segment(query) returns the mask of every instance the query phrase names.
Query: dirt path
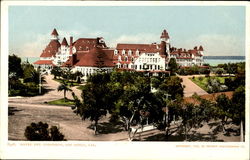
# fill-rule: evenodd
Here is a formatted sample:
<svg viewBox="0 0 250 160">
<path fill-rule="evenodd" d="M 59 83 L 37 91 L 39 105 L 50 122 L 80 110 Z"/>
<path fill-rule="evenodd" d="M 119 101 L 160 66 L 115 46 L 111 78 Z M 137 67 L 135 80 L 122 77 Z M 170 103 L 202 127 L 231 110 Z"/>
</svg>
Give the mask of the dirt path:
<svg viewBox="0 0 250 160">
<path fill-rule="evenodd" d="M 182 85 L 184 85 L 185 86 L 184 91 L 184 97 L 190 97 L 195 93 L 197 93 L 199 95 L 209 94 L 201 88 L 190 80 L 189 78 L 194 76 L 178 76 L 183 79 Z M 202 76 L 200 75 L 193 75 L 196 76 Z"/>
<path fill-rule="evenodd" d="M 58 93 L 57 89 L 60 84 L 59 82 L 53 80 L 53 76 L 51 75 L 46 75 L 45 78 L 46 83 L 43 83 L 43 87 L 44 87 L 50 91 L 48 92 L 43 95 L 31 97 L 9 97 L 9 102 L 11 102 L 16 103 L 14 102 L 21 103 L 36 104 L 40 104 L 46 102 L 58 99 L 63 98 L 63 91 L 59 92 Z M 76 88 L 78 87 L 71 87 L 71 88 L 76 95 L 80 98 L 81 96 L 81 91 Z M 70 99 L 73 99 L 71 92 L 66 92 L 66 97 Z"/>
</svg>

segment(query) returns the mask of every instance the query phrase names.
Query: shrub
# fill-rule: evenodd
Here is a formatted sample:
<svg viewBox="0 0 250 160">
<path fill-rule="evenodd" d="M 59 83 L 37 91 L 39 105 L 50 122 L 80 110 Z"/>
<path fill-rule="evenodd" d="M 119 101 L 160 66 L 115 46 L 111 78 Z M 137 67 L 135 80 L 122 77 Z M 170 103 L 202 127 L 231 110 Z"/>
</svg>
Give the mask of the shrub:
<svg viewBox="0 0 250 160">
<path fill-rule="evenodd" d="M 60 132 L 56 126 L 52 126 L 49 130 L 48 127 L 49 127 L 47 123 L 40 122 L 38 123 L 31 123 L 31 125 L 26 127 L 25 132 L 25 138 L 26 136 L 27 140 L 34 141 L 61 141 L 65 140 L 64 137 L 65 136 L 61 133 Z"/>
</svg>

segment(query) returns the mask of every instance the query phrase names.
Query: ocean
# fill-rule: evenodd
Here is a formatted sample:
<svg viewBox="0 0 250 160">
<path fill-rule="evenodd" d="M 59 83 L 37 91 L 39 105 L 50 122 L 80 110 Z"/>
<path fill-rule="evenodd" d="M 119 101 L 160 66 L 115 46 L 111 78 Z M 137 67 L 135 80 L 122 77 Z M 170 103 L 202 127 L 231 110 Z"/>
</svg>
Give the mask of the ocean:
<svg viewBox="0 0 250 160">
<path fill-rule="evenodd" d="M 245 56 L 204 56 L 204 63 L 207 63 L 211 65 L 211 66 L 215 66 L 219 64 L 230 63 L 245 62 Z M 22 61 L 27 61 L 28 59 L 29 63 L 33 63 L 38 60 L 39 60 L 39 57 L 21 57 Z"/>
<path fill-rule="evenodd" d="M 212 66 L 217 66 L 219 64 L 232 63 L 245 62 L 245 56 L 204 56 L 204 63 L 207 63 L 211 65 Z"/>
</svg>

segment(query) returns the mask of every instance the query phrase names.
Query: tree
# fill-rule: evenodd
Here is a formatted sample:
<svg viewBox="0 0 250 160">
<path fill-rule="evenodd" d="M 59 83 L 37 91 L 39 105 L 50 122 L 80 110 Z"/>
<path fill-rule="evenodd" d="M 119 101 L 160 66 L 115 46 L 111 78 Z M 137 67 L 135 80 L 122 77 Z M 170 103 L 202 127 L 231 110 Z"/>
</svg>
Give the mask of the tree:
<svg viewBox="0 0 250 160">
<path fill-rule="evenodd" d="M 221 123 L 222 127 L 224 133 L 225 130 L 225 125 L 230 117 L 230 112 L 229 112 L 232 107 L 232 105 L 231 100 L 224 94 L 219 95 L 216 99 L 216 106 L 215 111 L 216 117 L 220 119 L 221 121 Z"/>
<path fill-rule="evenodd" d="M 51 69 L 51 74 L 55 75 L 54 76 L 54 79 L 58 79 L 56 78 L 62 76 L 63 71 L 62 70 L 61 68 L 56 66 L 57 67 L 53 67 L 52 71 Z"/>
<path fill-rule="evenodd" d="M 170 60 L 168 66 L 172 76 L 173 75 L 176 73 L 176 72 L 178 68 L 178 64 L 176 63 L 176 59 L 174 58 L 170 58 Z"/>
<path fill-rule="evenodd" d="M 9 55 L 9 62 L 8 60 L 9 64 L 8 63 L 9 67 L 9 74 L 15 74 L 16 78 L 21 78 L 23 75 L 23 70 L 21 66 L 21 58 L 20 58 L 14 54 L 13 55 Z"/>
<path fill-rule="evenodd" d="M 241 137 L 243 137 L 245 122 L 245 86 L 239 86 L 235 91 L 232 98 L 232 109 L 230 111 L 232 120 L 234 124 L 240 124 L 241 126 Z"/>
<path fill-rule="evenodd" d="M 175 99 L 182 98 L 184 94 L 184 88 L 181 83 L 182 83 L 182 79 L 178 77 L 174 76 L 170 76 L 172 77 L 167 77 L 159 87 L 159 90 L 163 92 L 165 93 L 163 94 L 167 94 L 171 95 L 170 99 L 174 100 Z"/>
<path fill-rule="evenodd" d="M 66 99 L 66 92 L 69 91 L 73 91 L 68 87 L 67 82 L 66 84 L 64 80 L 58 87 L 57 90 L 59 91 L 63 91 L 64 93 L 64 102 Z"/>
<path fill-rule="evenodd" d="M 113 108 L 112 106 L 110 112 L 113 116 L 117 116 L 123 121 L 125 129 L 128 133 L 129 139 L 132 140 L 135 134 L 139 128 L 143 128 L 145 124 L 149 121 L 152 123 L 157 121 L 163 116 L 159 116 L 159 112 L 161 112 L 161 105 L 159 105 L 158 97 L 156 97 L 152 92 L 151 94 L 150 78 L 142 75 L 138 73 L 120 72 L 112 72 L 111 74 L 110 83 L 108 84 L 113 100 Z M 139 125 L 135 132 L 131 132 L 131 125 Z"/>
<path fill-rule="evenodd" d="M 28 125 L 25 130 L 25 136 L 28 140 L 33 141 L 61 141 L 65 140 L 63 135 L 56 126 L 52 126 L 49 130 L 48 127 L 49 127 L 47 123 L 40 122 L 38 123 L 31 123 L 29 127 Z"/>
<path fill-rule="evenodd" d="M 94 122 L 94 133 L 97 134 L 98 130 L 98 122 L 101 117 L 106 115 L 108 110 L 109 110 L 109 106 L 111 103 L 110 97 L 109 90 L 107 86 L 107 82 L 109 81 L 109 74 L 107 73 L 96 73 L 98 74 L 91 75 L 88 79 L 86 85 L 84 85 L 82 93 L 82 102 L 73 94 L 72 94 L 74 98 L 75 102 L 75 106 L 71 108 L 73 111 L 83 119 L 81 120 L 89 119 Z"/>
</svg>

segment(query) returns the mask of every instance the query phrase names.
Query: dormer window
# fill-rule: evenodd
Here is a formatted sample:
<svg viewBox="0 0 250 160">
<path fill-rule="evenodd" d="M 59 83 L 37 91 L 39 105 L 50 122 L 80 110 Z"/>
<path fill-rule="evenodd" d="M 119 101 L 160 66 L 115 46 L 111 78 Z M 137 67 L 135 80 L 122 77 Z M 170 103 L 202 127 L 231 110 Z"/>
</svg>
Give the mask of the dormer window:
<svg viewBox="0 0 250 160">
<path fill-rule="evenodd" d="M 116 50 L 114 50 L 114 55 L 117 55 L 118 53 L 118 51 Z"/>
<path fill-rule="evenodd" d="M 132 52 L 130 49 L 128 52 L 128 56 L 131 56 Z"/>
<path fill-rule="evenodd" d="M 134 62 L 134 57 L 133 58 L 132 56 L 131 61 Z"/>
<path fill-rule="evenodd" d="M 122 55 L 125 55 L 126 51 L 124 50 L 122 50 Z"/>
<path fill-rule="evenodd" d="M 121 56 L 119 54 L 118 59 L 118 61 L 121 61 Z"/>
<path fill-rule="evenodd" d="M 136 51 L 136 56 L 140 56 L 138 55 L 140 54 L 138 48 Z"/>
</svg>

